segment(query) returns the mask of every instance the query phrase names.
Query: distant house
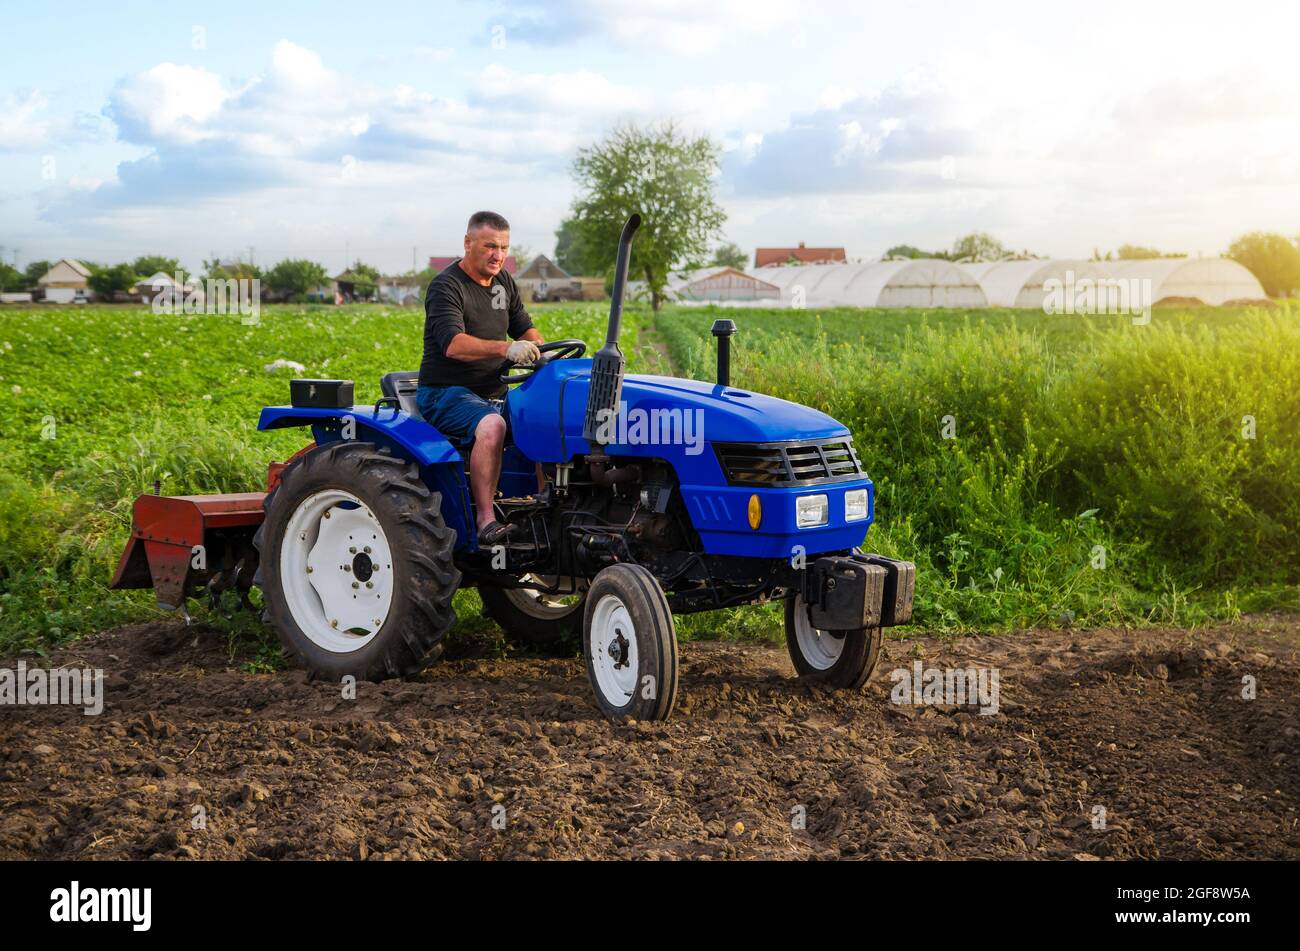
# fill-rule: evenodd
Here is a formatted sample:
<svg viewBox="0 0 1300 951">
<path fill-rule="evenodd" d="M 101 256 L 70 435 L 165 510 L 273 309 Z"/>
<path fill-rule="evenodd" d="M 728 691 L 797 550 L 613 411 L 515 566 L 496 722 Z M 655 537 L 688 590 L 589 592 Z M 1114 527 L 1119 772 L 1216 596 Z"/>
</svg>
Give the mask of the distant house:
<svg viewBox="0 0 1300 951">
<path fill-rule="evenodd" d="M 381 301 L 406 306 L 418 306 L 422 303 L 421 294 L 423 283 L 418 277 L 402 276 L 388 276 L 380 278 L 378 285 L 378 296 Z"/>
<path fill-rule="evenodd" d="M 514 276 L 524 300 L 546 299 L 553 291 L 567 296 L 572 295 L 571 299 L 582 299 L 582 286 L 565 271 L 544 255 L 539 254 L 532 260 L 527 268 Z"/>
<path fill-rule="evenodd" d="M 781 292 L 778 286 L 728 266 L 714 266 L 693 270 L 670 272 L 664 290 L 664 298 L 671 301 L 733 301 L 780 300 Z M 648 288 L 645 281 L 634 281 L 628 283 L 628 295 L 633 299 L 649 299 Z"/>
<path fill-rule="evenodd" d="M 443 270 L 460 259 L 464 255 L 456 255 L 452 256 L 431 256 L 429 259 L 429 268 L 439 272 Z M 515 275 L 518 268 L 516 258 L 512 255 L 508 255 L 505 262 L 504 270 L 511 275 Z"/>
<path fill-rule="evenodd" d="M 715 266 L 691 271 L 681 271 L 670 274 L 666 289 L 670 298 L 681 300 L 743 300 L 780 299 L 780 287 L 728 266 Z"/>
<path fill-rule="evenodd" d="M 64 258 L 57 262 L 43 275 L 38 279 L 38 286 L 44 300 L 55 303 L 69 303 L 94 299 L 94 292 L 89 289 L 88 282 L 91 272 L 84 264 L 73 259 Z"/>
<path fill-rule="evenodd" d="M 129 299 L 138 299 L 146 303 L 154 302 L 162 294 L 162 300 L 182 304 L 187 294 L 200 301 L 204 298 L 202 286 L 190 281 L 183 285 L 178 285 L 173 276 L 163 272 L 158 272 L 150 277 L 140 281 L 131 288 Z"/>
<path fill-rule="evenodd" d="M 588 301 L 599 301 L 607 298 L 604 277 L 578 277 L 573 280 L 578 282 L 581 288 L 582 295 L 581 299 Z"/>
<path fill-rule="evenodd" d="M 802 240 L 795 248 L 757 248 L 755 255 L 755 268 L 787 265 L 792 259 L 801 264 L 826 264 L 847 262 L 845 249 L 841 247 L 822 247 L 808 248 Z"/>
<path fill-rule="evenodd" d="M 363 280 L 368 282 L 368 278 L 359 278 L 349 269 L 336 276 L 333 280 L 337 289 L 337 296 L 342 299 L 335 303 L 350 303 L 360 301 L 374 301 L 378 292 L 377 286 L 369 295 L 362 295 L 358 289 L 358 284 Z"/>
<path fill-rule="evenodd" d="M 304 299 L 308 302 L 317 303 L 332 303 L 338 305 L 344 303 L 338 282 L 333 279 L 329 279 L 325 282 L 308 289 L 304 295 Z M 291 298 L 294 295 L 286 295 Z"/>
</svg>

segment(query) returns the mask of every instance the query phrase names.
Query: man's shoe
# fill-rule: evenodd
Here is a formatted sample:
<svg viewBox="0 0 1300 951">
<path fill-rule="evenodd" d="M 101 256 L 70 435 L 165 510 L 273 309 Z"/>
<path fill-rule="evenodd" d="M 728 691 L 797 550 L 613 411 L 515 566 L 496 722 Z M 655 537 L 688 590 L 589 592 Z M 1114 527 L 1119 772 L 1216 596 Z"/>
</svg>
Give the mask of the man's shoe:
<svg viewBox="0 0 1300 951">
<path fill-rule="evenodd" d="M 480 547 L 489 547 L 507 543 L 514 535 L 514 526 L 504 524 L 496 520 L 494 520 L 481 529 L 478 536 L 478 543 Z"/>
</svg>

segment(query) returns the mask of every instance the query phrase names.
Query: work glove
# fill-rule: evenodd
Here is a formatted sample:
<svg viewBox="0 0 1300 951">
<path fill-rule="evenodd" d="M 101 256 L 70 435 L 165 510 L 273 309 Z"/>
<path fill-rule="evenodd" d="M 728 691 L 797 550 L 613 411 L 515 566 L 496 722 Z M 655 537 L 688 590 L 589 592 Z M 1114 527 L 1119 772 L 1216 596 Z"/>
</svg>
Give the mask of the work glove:
<svg viewBox="0 0 1300 951">
<path fill-rule="evenodd" d="M 507 360 L 518 365 L 531 365 L 537 362 L 540 357 L 540 351 L 536 344 L 528 340 L 515 340 L 509 345 L 506 355 Z"/>
</svg>

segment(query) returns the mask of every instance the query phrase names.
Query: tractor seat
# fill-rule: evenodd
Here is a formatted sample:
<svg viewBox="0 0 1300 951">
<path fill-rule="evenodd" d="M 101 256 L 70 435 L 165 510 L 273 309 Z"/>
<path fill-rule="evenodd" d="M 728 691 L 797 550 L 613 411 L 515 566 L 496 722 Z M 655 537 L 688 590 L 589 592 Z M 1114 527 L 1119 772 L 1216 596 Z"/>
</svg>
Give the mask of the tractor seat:
<svg viewBox="0 0 1300 951">
<path fill-rule="evenodd" d="M 418 407 L 416 397 L 418 386 L 418 371 L 395 371 L 383 375 L 381 379 L 381 390 L 383 397 L 397 397 L 402 411 L 415 418 L 424 421 Z"/>
</svg>

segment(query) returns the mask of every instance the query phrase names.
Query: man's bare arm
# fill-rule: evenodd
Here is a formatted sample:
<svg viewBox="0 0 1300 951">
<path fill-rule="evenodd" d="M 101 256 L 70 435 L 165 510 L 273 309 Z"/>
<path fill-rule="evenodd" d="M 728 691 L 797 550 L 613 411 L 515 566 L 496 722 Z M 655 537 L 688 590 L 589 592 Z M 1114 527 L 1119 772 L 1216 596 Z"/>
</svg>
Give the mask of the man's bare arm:
<svg viewBox="0 0 1300 951">
<path fill-rule="evenodd" d="M 481 339 L 463 332 L 455 335 L 446 347 L 445 354 L 448 358 L 464 361 L 474 361 L 494 358 L 504 358 L 510 341 Z"/>
<path fill-rule="evenodd" d="M 445 351 L 448 358 L 464 361 L 474 361 L 493 358 L 504 358 L 509 347 L 509 341 L 489 340 L 475 337 L 466 333 L 460 333 L 452 338 Z M 534 328 L 530 328 L 520 339 L 531 341 L 540 345 L 544 341 L 540 333 Z"/>
</svg>

